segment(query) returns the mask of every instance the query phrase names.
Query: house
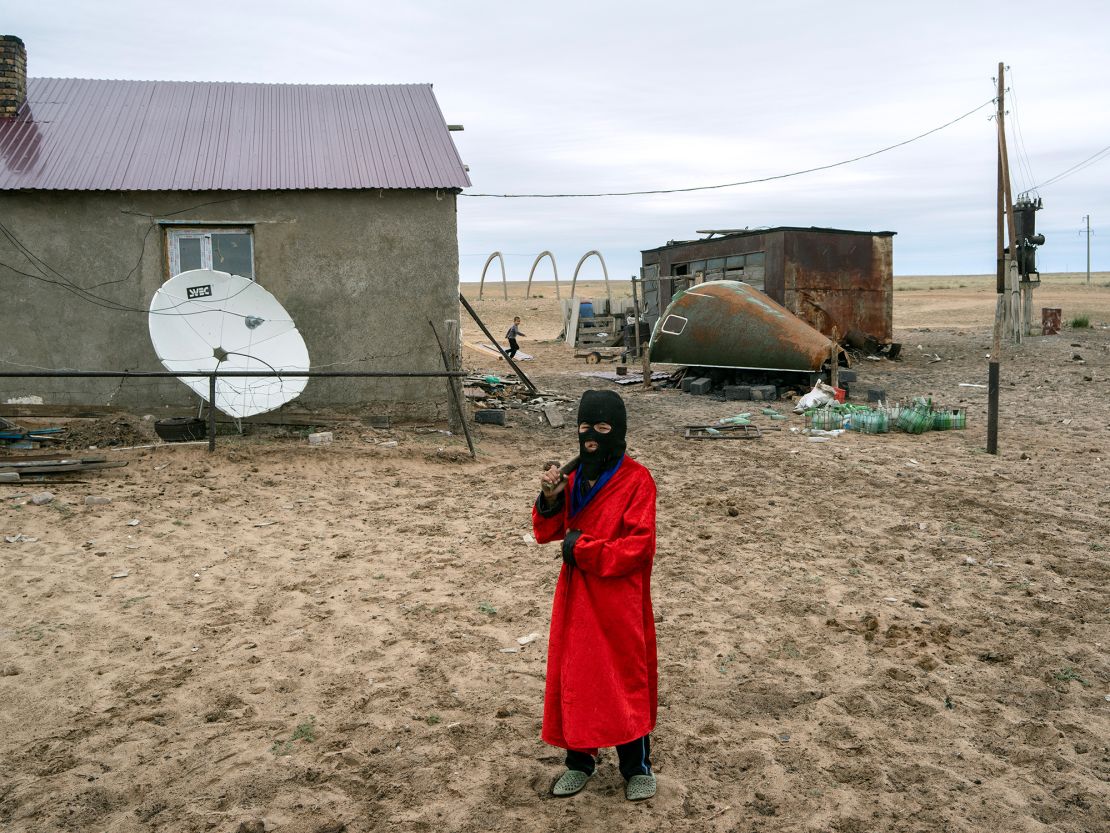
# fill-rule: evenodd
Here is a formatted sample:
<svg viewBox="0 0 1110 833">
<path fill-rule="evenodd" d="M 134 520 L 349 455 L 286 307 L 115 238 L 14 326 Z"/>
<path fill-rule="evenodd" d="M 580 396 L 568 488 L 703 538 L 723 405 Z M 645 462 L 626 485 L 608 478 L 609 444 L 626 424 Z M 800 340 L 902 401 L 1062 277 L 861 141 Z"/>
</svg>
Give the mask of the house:
<svg viewBox="0 0 1110 833">
<path fill-rule="evenodd" d="M 642 251 L 642 272 L 646 306 L 652 325 L 676 292 L 702 280 L 728 279 L 742 281 L 761 291 L 830 338 L 858 340 L 880 345 L 891 345 L 893 335 L 893 280 L 892 247 L 894 231 L 867 232 L 822 228 L 779 227 L 755 230 L 727 230 L 698 232 L 708 237 L 691 241 L 670 241 L 664 246 Z"/>
<path fill-rule="evenodd" d="M 314 369 L 436 371 L 444 368 L 429 319 L 444 333 L 445 321 L 459 321 L 456 195 L 470 182 L 430 85 L 308 85 L 27 78 L 25 45 L 16 37 L 2 36 L 0 47 L 0 363 L 4 369 L 47 368 L 161 370 L 150 343 L 146 311 L 157 287 L 180 271 L 203 267 L 240 274 L 259 282 L 283 304 L 304 336 Z M 0 404 L 13 396 L 38 395 L 48 404 L 108 404 L 134 408 L 197 405 L 191 393 L 175 379 L 0 379 Z M 446 413 L 447 393 L 442 379 L 346 379 L 312 379 L 298 402 L 310 407 L 367 406 L 402 418 Z"/>
</svg>

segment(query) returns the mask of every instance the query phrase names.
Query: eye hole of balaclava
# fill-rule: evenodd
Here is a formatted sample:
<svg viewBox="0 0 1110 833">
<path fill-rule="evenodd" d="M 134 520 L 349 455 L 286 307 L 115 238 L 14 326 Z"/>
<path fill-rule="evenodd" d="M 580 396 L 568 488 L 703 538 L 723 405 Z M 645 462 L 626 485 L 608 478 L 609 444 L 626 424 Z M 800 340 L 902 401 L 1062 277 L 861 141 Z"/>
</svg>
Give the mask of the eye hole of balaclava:
<svg viewBox="0 0 1110 833">
<path fill-rule="evenodd" d="M 624 403 L 620 396 L 613 391 L 589 390 L 584 393 L 579 405 L 577 425 L 588 424 L 588 430 L 579 433 L 580 456 L 583 476 L 588 480 L 594 480 L 624 454 L 627 417 Z M 612 427 L 608 433 L 598 433 L 593 426 L 600 423 L 607 423 Z M 592 440 L 599 445 L 595 452 L 587 452 L 585 443 Z"/>
</svg>

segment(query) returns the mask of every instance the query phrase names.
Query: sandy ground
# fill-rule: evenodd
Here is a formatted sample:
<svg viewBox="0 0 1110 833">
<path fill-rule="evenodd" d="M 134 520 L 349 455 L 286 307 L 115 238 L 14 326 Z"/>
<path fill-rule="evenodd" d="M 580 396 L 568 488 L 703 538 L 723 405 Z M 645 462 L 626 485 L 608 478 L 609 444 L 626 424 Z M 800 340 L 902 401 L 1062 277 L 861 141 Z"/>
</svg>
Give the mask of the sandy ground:
<svg viewBox="0 0 1110 833">
<path fill-rule="evenodd" d="M 513 410 L 508 428 L 477 426 L 479 458 L 471 462 L 460 437 L 424 427 L 337 426 L 335 444 L 313 449 L 296 436 L 222 437 L 216 454 L 195 445 L 106 452 L 130 463 L 63 486 L 0 487 L 2 535 L 36 538 L 0 546 L 0 829 L 7 831 L 506 831 L 653 830 L 836 833 L 946 831 L 1095 833 L 1110 830 L 1110 539 L 1107 430 L 1110 381 L 1110 291 L 1102 274 L 1093 288 L 1062 281 L 1042 288 L 1036 304 L 1090 317 L 1093 327 L 1031 340 L 1004 353 L 999 456 L 984 454 L 986 390 L 958 385 L 985 383 L 993 299 L 986 279 L 900 279 L 895 320 L 905 359 L 860 366 L 862 386 L 885 387 L 893 400 L 923 394 L 969 410 L 967 431 L 842 437 L 819 445 L 783 429 L 753 441 L 685 442 L 676 427 L 734 414 L 738 405 L 666 390 L 622 389 L 630 410 L 630 451 L 653 471 L 659 487 L 659 535 L 654 577 L 660 656 L 660 716 L 653 742 L 660 794 L 640 805 L 625 802 L 611 751 L 584 793 L 567 801 L 548 797 L 562 757 L 539 740 L 547 629 L 557 548 L 530 543 L 529 509 L 542 460 L 575 451 L 573 428 L 548 429 L 533 411 Z M 570 396 L 610 383 L 578 375 L 589 368 L 560 345 L 553 287 L 541 298 L 480 301 L 476 306 L 499 336 L 518 313 L 535 359 L 524 367 L 541 388 Z M 466 350 L 467 368 L 500 373 L 499 361 Z M 33 506 L 28 498 L 46 487 L 56 495 L 50 505 Z M 88 495 L 111 497 L 109 505 L 85 506 Z"/>
</svg>

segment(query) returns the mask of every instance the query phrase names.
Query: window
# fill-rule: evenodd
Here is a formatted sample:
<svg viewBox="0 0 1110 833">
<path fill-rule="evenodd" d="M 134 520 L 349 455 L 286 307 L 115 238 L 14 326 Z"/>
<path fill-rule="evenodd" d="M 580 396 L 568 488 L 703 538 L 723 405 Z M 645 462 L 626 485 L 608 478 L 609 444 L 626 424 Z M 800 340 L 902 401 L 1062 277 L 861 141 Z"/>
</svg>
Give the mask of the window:
<svg viewBox="0 0 1110 833">
<path fill-rule="evenodd" d="M 681 335 L 684 330 L 688 320 L 687 318 L 673 314 L 669 314 L 663 322 L 661 328 L 662 332 L 666 334 L 677 335 Z"/>
<path fill-rule="evenodd" d="M 254 279 L 252 228 L 228 227 L 184 228 L 167 229 L 167 245 L 171 277 L 185 271 L 196 269 L 211 269 Z"/>
</svg>

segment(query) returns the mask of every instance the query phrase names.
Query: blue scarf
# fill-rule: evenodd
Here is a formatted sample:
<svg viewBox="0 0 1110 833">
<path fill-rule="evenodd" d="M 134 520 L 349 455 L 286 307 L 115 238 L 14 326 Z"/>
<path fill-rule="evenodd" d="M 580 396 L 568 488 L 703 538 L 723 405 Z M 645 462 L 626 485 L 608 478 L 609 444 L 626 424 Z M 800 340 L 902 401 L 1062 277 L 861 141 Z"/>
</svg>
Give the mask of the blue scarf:
<svg viewBox="0 0 1110 833">
<path fill-rule="evenodd" d="M 583 479 L 581 464 L 576 471 L 575 484 L 570 496 L 570 517 L 574 517 L 587 506 L 609 480 L 613 477 L 620 467 L 624 458 L 624 454 L 610 467 L 603 471 L 591 489 L 586 491 L 587 481 Z"/>
</svg>

